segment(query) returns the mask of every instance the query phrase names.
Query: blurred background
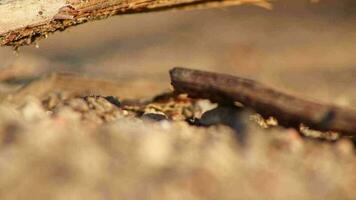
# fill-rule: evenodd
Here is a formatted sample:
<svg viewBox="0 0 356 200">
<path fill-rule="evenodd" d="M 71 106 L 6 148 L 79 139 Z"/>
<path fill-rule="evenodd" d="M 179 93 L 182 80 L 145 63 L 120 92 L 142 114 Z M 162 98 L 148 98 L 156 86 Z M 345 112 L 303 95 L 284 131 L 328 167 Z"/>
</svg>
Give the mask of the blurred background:
<svg viewBox="0 0 356 200">
<path fill-rule="evenodd" d="M 10 48 L 0 48 L 0 69 L 4 71 L 18 71 L 30 77 L 57 71 L 73 72 L 87 76 L 127 83 L 139 81 L 146 81 L 160 86 L 152 90 L 152 96 L 169 88 L 168 70 L 175 66 L 182 66 L 226 73 L 254 79 L 294 94 L 312 99 L 349 106 L 356 106 L 356 95 L 355 91 L 356 79 L 356 35 L 355 18 L 356 0 L 320 0 L 318 4 L 305 0 L 279 0 L 274 3 L 274 10 L 268 10 L 250 5 L 217 9 L 186 11 L 169 11 L 154 13 L 119 16 L 106 20 L 89 23 L 52 35 L 47 40 L 41 40 L 37 46 L 22 47 L 17 53 Z"/>
<path fill-rule="evenodd" d="M 155 96 L 170 88 L 168 70 L 175 66 L 182 66 L 226 73 L 254 79 L 293 94 L 320 101 L 356 107 L 356 14 L 356 0 L 322 0 L 318 3 L 312 3 L 308 0 L 275 0 L 273 11 L 249 5 L 217 9 L 188 11 L 171 11 L 155 13 L 119 16 L 78 26 L 53 35 L 35 45 L 21 48 L 17 53 L 10 48 L 0 48 L 0 199 L 25 199 L 31 196 L 35 199 L 127 199 L 186 199 L 190 200 L 209 199 L 355 199 L 356 171 L 355 142 L 345 138 L 330 142 L 301 136 L 296 130 L 277 127 L 271 129 L 249 128 L 246 143 L 237 143 L 235 132 L 224 126 L 213 126 L 209 128 L 197 128 L 181 122 L 173 123 L 148 123 L 124 115 L 124 111 L 102 97 L 68 98 L 68 94 L 56 92 L 57 86 L 51 80 L 39 81 L 15 94 L 25 103 L 10 105 L 1 101 L 4 92 L 35 78 L 54 72 L 68 72 L 119 83 L 110 85 L 116 89 L 119 95 L 134 93 Z M 81 78 L 64 85 L 69 87 L 92 88 L 92 84 L 103 90 L 102 83 L 89 78 Z M 188 101 L 175 101 L 162 104 L 164 108 L 182 111 Z M 22 98 L 27 94 L 33 94 L 42 89 L 47 96 L 42 102 L 35 98 Z M 237 121 L 244 123 L 244 115 L 239 114 Z M 114 120 L 101 125 L 105 119 Z M 151 104 L 157 108 L 160 104 Z M 315 135 L 323 136 L 319 131 Z"/>
</svg>

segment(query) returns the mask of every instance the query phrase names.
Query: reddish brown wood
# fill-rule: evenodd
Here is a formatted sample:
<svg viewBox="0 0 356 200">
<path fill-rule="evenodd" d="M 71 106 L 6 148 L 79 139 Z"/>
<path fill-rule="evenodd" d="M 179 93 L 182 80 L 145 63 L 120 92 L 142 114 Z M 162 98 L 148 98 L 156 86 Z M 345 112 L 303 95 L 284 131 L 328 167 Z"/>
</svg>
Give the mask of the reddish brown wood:
<svg viewBox="0 0 356 200">
<path fill-rule="evenodd" d="M 59 30 L 60 31 L 72 26 L 95 20 L 104 19 L 116 15 L 150 12 L 154 11 L 178 9 L 210 7 L 218 7 L 248 3 L 268 7 L 270 6 L 267 0 L 24 0 L 20 1 L 12 0 L 8 0 L 0 5 L 0 46 L 12 46 L 16 47 L 30 44 L 40 38 L 45 38 L 49 34 Z"/>
<path fill-rule="evenodd" d="M 195 70 L 182 68 L 175 68 L 170 71 L 171 81 L 174 88 L 177 93 L 187 93 L 189 96 L 199 98 L 207 98 L 215 102 L 226 103 L 240 102 L 245 106 L 253 109 L 265 117 L 273 116 L 278 120 L 279 124 L 289 127 L 294 127 L 299 128 L 300 124 L 302 123 L 313 129 L 324 131 L 334 131 L 349 135 L 356 135 L 356 110 L 340 107 L 333 105 L 322 104 L 307 100 L 283 93 L 252 80 L 232 76 L 223 74 Z"/>
</svg>

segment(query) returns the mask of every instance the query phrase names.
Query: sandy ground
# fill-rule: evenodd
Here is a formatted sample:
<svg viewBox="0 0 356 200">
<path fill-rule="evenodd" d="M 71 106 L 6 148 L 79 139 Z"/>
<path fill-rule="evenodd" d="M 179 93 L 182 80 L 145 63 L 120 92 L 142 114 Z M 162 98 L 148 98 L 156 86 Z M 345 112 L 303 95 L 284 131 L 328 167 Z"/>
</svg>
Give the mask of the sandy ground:
<svg viewBox="0 0 356 200">
<path fill-rule="evenodd" d="M 205 104 L 176 99 L 172 102 L 156 103 L 137 109 L 118 105 L 102 97 L 73 97 L 53 86 L 50 78 L 31 85 L 17 94 L 21 103 L 0 102 L 0 199 L 21 199 L 30 197 L 36 199 L 118 199 L 240 199 L 354 199 L 356 159 L 353 141 L 347 138 L 329 141 L 305 137 L 295 130 L 278 127 L 265 130 L 250 120 L 246 123 L 247 128 L 245 141 L 241 142 L 239 133 L 226 126 L 196 127 L 184 122 L 196 112 L 201 114 Z M 114 82 L 101 82 L 95 86 L 90 84 L 91 79 L 78 78 L 75 86 L 61 83 L 61 87 L 70 90 L 82 88 L 92 95 L 104 90 L 122 99 L 134 96 L 143 98 L 157 95 L 170 89 L 168 70 L 175 66 L 181 66 L 221 72 L 254 79 L 291 93 L 322 102 L 328 102 L 351 107 L 356 107 L 356 95 L 353 91 L 356 80 L 356 34 L 354 13 L 356 6 L 354 1 L 325 0 L 317 4 L 311 4 L 307 1 L 280 0 L 272 10 L 249 6 L 209 10 L 174 12 L 165 12 L 126 16 L 85 24 L 51 36 L 38 44 L 39 48 L 23 47 L 16 54 L 9 48 L 0 48 L 0 88 L 1 99 L 10 91 L 14 90 L 13 85 L 21 85 L 27 80 L 5 80 L 8 74 L 20 74 L 25 79 L 32 79 L 53 72 L 69 72 Z M 156 111 L 154 117 L 168 116 L 169 121 L 155 122 L 143 119 L 144 114 Z M 23 98 L 26 92 L 43 94 L 45 99 Z M 247 121 L 252 113 L 242 115 L 235 120 Z"/>
</svg>

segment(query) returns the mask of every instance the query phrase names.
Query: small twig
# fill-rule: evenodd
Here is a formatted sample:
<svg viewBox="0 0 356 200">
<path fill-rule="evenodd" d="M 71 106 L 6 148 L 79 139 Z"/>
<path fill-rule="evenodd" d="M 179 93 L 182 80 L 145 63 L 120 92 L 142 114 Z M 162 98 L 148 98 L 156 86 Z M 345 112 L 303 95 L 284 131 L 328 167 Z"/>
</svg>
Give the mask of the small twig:
<svg viewBox="0 0 356 200">
<path fill-rule="evenodd" d="M 264 117 L 274 116 L 282 126 L 299 128 L 300 124 L 304 124 L 309 127 L 317 130 L 326 131 L 335 131 L 347 135 L 356 135 L 356 110 L 344 108 L 333 105 L 322 104 L 300 98 L 280 92 L 255 81 L 228 75 L 182 68 L 175 68 L 170 71 L 171 81 L 174 88 L 177 93 L 187 93 L 190 97 L 207 98 L 215 102 L 224 103 L 229 103 L 240 102 L 245 106 L 253 109 Z"/>
</svg>

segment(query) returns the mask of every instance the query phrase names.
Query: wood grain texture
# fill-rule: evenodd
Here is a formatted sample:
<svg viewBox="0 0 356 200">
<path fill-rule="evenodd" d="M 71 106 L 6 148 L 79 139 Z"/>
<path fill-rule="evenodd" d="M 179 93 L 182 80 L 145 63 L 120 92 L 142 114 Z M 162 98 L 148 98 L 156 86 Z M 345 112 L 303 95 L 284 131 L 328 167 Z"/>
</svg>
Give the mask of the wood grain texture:
<svg viewBox="0 0 356 200">
<path fill-rule="evenodd" d="M 9 0 L 5 1 L 0 1 L 0 46 L 13 46 L 16 48 L 23 45 L 27 45 L 32 43 L 38 39 L 47 37 L 51 33 L 64 30 L 69 27 L 94 20 L 103 19 L 116 15 L 138 13 L 174 9 L 188 9 L 203 8 L 218 7 L 245 4 L 248 3 L 270 8 L 269 0 L 16 0 Z"/>
</svg>

